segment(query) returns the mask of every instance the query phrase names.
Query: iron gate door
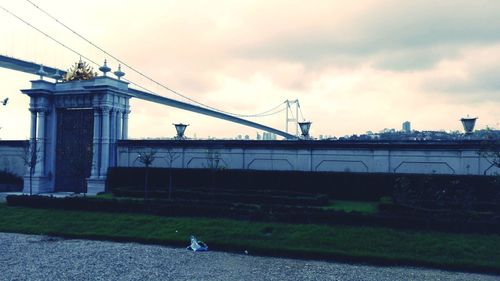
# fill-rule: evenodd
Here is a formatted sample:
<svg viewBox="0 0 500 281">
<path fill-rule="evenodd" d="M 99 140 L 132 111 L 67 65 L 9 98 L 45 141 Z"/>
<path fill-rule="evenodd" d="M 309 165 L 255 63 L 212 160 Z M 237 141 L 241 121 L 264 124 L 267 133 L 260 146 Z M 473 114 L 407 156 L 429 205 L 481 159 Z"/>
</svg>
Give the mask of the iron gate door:
<svg viewBox="0 0 500 281">
<path fill-rule="evenodd" d="M 86 180 L 90 175 L 91 171 L 92 159 L 93 123 L 93 109 L 59 109 L 57 112 L 57 132 L 56 155 L 56 165 L 55 188 L 57 191 L 86 192 Z"/>
</svg>

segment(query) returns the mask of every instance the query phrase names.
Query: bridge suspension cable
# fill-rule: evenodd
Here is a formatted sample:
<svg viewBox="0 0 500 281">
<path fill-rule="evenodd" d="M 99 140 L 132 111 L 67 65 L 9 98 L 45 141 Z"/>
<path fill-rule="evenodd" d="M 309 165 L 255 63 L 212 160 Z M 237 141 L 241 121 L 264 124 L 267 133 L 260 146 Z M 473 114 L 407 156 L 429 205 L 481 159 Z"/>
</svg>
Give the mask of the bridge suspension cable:
<svg viewBox="0 0 500 281">
<path fill-rule="evenodd" d="M 9 14 L 21 21 L 27 25 L 45 36 L 75 54 L 97 66 L 99 66 L 99 64 L 76 50 L 72 48 L 60 41 L 56 39 L 47 33 L 36 27 L 27 21 L 15 14 L 9 10 L 2 6 L 0 6 L 0 8 Z M 153 92 L 146 88 L 129 80 L 124 78 L 125 81 L 138 87 L 148 92 L 153 93 Z"/>
<path fill-rule="evenodd" d="M 8 13 L 22 22 L 48 38 L 53 41 L 75 54 L 83 58 L 96 66 L 99 66 L 99 64 L 90 58 L 86 56 L 80 52 L 72 48 L 60 41 L 55 38 L 49 34 L 43 31 L 30 23 L 12 12 L 4 7 L 0 6 L 1 9 Z M 273 115 L 283 111 L 284 109 L 272 112 L 280 107 L 284 103 L 280 103 L 280 104 L 270 109 L 260 113 L 251 115 L 236 115 L 225 112 L 220 110 L 216 110 L 216 111 L 240 117 L 261 117 Z M 126 78 L 121 78 L 125 81 L 145 91 L 151 93 L 155 93 L 147 88 Z M 197 104 L 204 105 L 199 103 Z M 214 108 L 208 107 L 212 109 Z"/>
<path fill-rule="evenodd" d="M 53 37 L 47 33 L 36 27 L 27 21 L 15 14 L 9 10 L 2 6 L 0 6 L 0 8 L 9 14 L 13 16 L 27 25 L 40 33 L 44 35 L 48 38 L 77 55 L 94 64 L 98 66 L 100 65 L 94 61 L 88 57 L 87 57 L 83 55 L 79 52 L 70 47 L 58 40 Z"/>
<path fill-rule="evenodd" d="M 44 14 L 52 19 L 74 34 L 78 37 L 107 55 L 131 70 L 136 73 L 157 85 L 167 90 L 176 95 L 207 108 L 227 114 L 239 117 L 244 117 L 248 118 L 255 117 L 261 117 L 273 115 L 283 111 L 283 110 L 277 112 L 271 113 L 270 112 L 284 104 L 284 102 L 270 109 L 260 113 L 256 114 L 239 114 L 222 110 L 208 105 L 200 102 L 180 93 L 175 90 L 152 78 L 123 61 L 101 47 L 91 41 L 70 27 L 59 20 L 54 16 L 49 13 L 34 3 L 30 0 L 25 0 Z M 100 65 L 90 60 L 93 63 L 99 66 Z M 144 87 L 138 86 L 145 90 L 147 90 Z M 132 83 L 137 86 L 139 84 Z M 132 81 L 126 80 L 130 82 Z"/>
</svg>

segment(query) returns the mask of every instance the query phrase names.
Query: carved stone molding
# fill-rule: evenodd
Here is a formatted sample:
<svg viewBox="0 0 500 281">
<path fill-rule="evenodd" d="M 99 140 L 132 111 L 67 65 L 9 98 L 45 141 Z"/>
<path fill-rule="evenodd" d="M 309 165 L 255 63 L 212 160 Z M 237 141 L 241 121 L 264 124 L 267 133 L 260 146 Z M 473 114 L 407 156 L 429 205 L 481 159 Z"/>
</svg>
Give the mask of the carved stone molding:
<svg viewBox="0 0 500 281">
<path fill-rule="evenodd" d="M 62 96 L 58 96 L 55 100 L 55 106 L 59 108 L 61 107 L 68 108 L 83 108 L 92 107 L 92 97 L 88 95 L 64 95 Z"/>
</svg>

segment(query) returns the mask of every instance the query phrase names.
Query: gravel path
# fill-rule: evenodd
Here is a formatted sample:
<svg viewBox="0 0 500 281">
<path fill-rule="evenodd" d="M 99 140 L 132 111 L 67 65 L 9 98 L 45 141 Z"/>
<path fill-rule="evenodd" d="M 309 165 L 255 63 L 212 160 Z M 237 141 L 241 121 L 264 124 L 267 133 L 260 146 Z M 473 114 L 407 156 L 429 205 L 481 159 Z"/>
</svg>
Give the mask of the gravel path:
<svg viewBox="0 0 500 281">
<path fill-rule="evenodd" d="M 250 255 L 215 252 L 194 253 L 181 248 L 173 248 L 161 246 L 69 239 L 41 236 L 4 233 L 0 233 L 0 280 L 137 280 L 250 280 L 254 281 L 267 280 L 405 280 L 500 280 L 499 276 L 441 271 L 437 270 L 405 267 L 380 267 L 361 265 L 352 265 L 327 262 L 251 256 Z"/>
</svg>

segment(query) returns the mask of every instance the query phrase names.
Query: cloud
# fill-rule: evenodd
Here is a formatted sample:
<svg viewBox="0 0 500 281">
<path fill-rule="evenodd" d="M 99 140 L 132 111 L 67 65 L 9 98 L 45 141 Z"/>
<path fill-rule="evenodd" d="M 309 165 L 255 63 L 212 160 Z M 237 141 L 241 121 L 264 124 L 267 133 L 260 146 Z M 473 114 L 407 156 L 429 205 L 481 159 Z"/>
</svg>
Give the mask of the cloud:
<svg viewBox="0 0 500 281">
<path fill-rule="evenodd" d="M 434 68 L 441 60 L 454 58 L 458 56 L 459 53 L 456 47 L 442 46 L 437 47 L 429 47 L 413 49 L 409 49 L 395 50 L 391 52 L 386 52 L 374 57 L 372 61 L 372 66 L 379 69 L 395 71 L 416 71 L 430 69 Z"/>
<path fill-rule="evenodd" d="M 481 0 L 476 1 L 446 0 L 399 1 L 366 0 L 349 3 L 345 1 L 223 1 L 214 2 L 198 1 L 107 1 L 95 9 L 97 1 L 91 1 L 76 12 L 72 6 L 53 1 L 44 2 L 43 7 L 96 43 L 146 74 L 187 96 L 218 108 L 243 114 L 260 112 L 288 99 L 299 98 L 306 118 L 313 121 L 312 134 L 338 135 L 399 126 L 403 120 L 410 120 L 415 128 L 460 128 L 459 118 L 463 113 L 477 114 L 485 124 L 497 124 L 499 119 L 498 104 L 500 49 L 500 2 Z M 134 101 L 131 122 L 131 136 L 149 136 L 174 134 L 171 122 L 192 123 L 188 130 L 203 135 L 233 136 L 241 133 L 253 135 L 256 130 L 236 127 L 194 114 Z M 40 53 L 46 64 L 66 68 L 78 59 L 75 55 L 44 44 L 46 38 L 25 33 L 26 26 L 1 31 L 0 49 L 9 47 L 7 42 L 17 39 L 28 44 L 16 44 L 14 56 L 30 59 Z M 95 61 L 102 62 L 106 56 L 96 51 L 56 25 L 46 25 L 38 12 L 26 9 L 25 16 L 69 45 L 90 54 Z M 177 97 L 125 68 L 127 78 L 169 97 Z M 255 121 L 283 129 L 284 115 Z M 13 1 L 9 6 L 22 8 L 26 3 Z M 118 64 L 108 57 L 109 65 L 115 70 Z M 12 24 L 9 19 L 0 18 L 4 25 Z"/>
<path fill-rule="evenodd" d="M 437 79 L 428 83 L 427 88 L 436 91 L 446 92 L 457 98 L 467 96 L 474 99 L 478 102 L 493 101 L 500 102 L 500 95 L 498 94 L 500 90 L 500 82 L 498 78 L 498 74 L 500 71 L 500 66 L 478 70 L 475 72 L 469 73 L 467 78 L 450 77 L 443 79 Z"/>
<path fill-rule="evenodd" d="M 495 54 L 500 53 L 500 44 L 492 46 L 482 47 L 477 46 L 475 47 L 464 48 L 456 58 L 441 62 L 435 69 L 426 73 L 421 76 L 420 87 L 424 90 L 451 97 L 457 102 L 465 101 L 477 103 L 490 102 L 500 102 L 500 95 L 497 94 L 500 90 L 500 81 L 497 74 L 500 73 L 500 59 Z"/>
<path fill-rule="evenodd" d="M 349 57 L 353 63 L 376 57 L 375 66 L 384 69 L 417 69 L 430 68 L 443 59 L 465 45 L 492 44 L 500 41 L 500 33 L 497 32 L 500 27 L 500 2 L 488 1 L 377 1 L 377 6 L 370 2 L 367 8 L 337 22 L 317 27 L 313 26 L 309 29 L 285 30 L 275 36 L 266 40 L 255 41 L 255 44 L 239 45 L 236 54 L 251 59 L 281 59 L 299 62 L 308 65 L 320 64 L 325 65 L 345 61 Z M 324 17 L 323 22 L 329 22 Z"/>
</svg>

